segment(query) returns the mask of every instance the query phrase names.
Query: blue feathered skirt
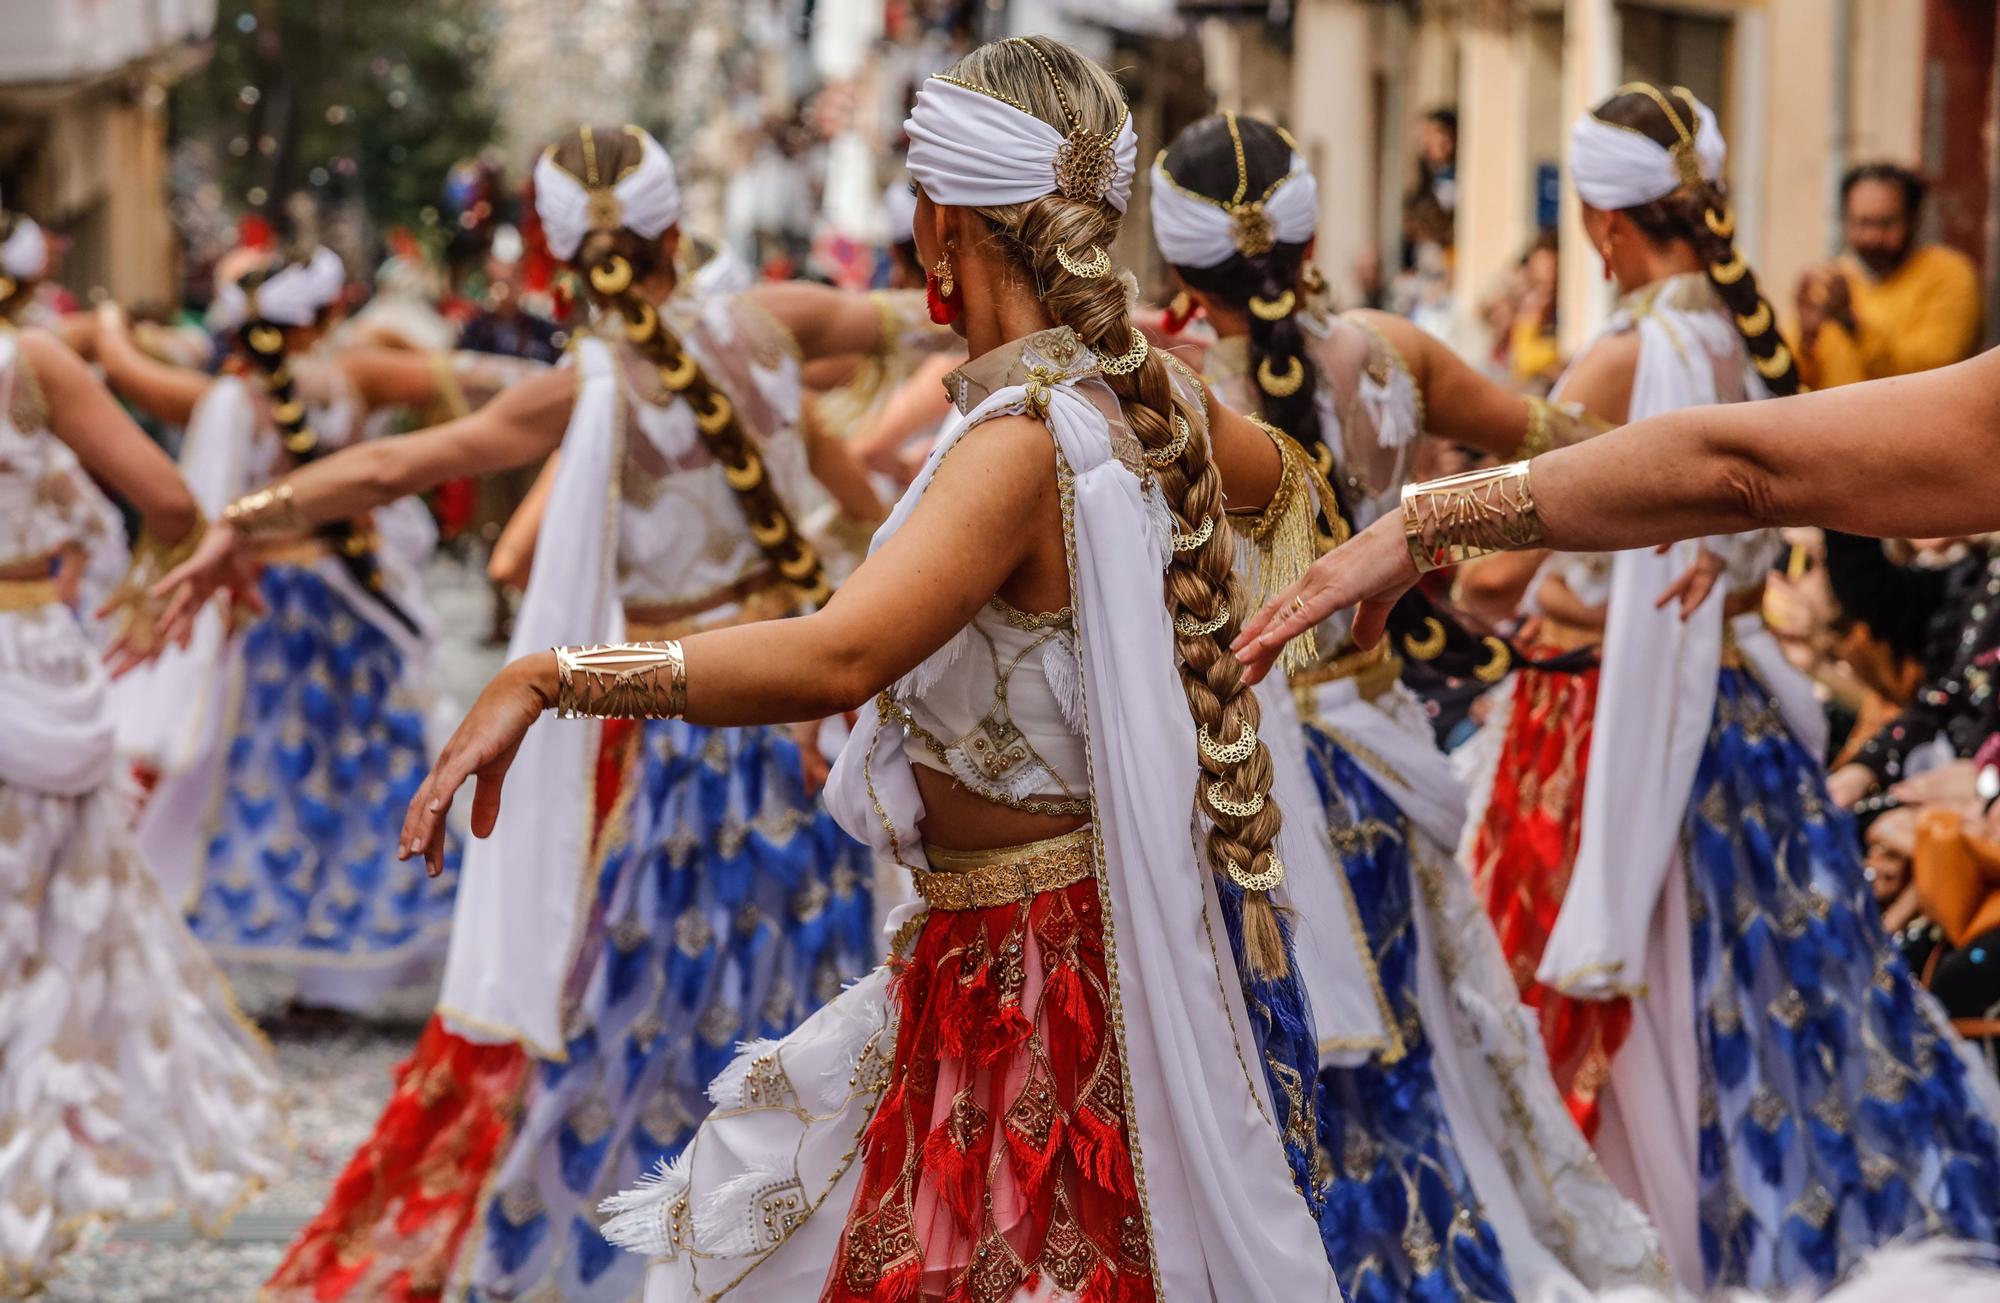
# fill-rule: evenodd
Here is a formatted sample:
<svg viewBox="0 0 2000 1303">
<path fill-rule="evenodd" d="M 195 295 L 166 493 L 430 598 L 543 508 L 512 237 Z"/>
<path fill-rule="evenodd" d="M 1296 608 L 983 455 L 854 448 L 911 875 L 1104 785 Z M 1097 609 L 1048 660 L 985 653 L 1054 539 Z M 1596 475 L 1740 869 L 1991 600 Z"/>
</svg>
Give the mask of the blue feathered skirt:
<svg viewBox="0 0 2000 1303">
<path fill-rule="evenodd" d="M 678 1154 L 710 1107 L 705 1086 L 733 1059 L 739 1042 L 784 1035 L 876 962 L 870 858 L 804 790 L 798 750 L 788 730 L 765 727 L 714 730 L 668 719 L 636 729 L 603 833 L 592 922 L 568 1005 L 564 1061 L 535 1061 L 514 1139 L 491 1183 L 473 1234 L 470 1283 L 475 1299 L 561 1298 L 570 1303 L 627 1303 L 640 1295 L 647 1263 L 602 1239 L 598 1203 Z"/>
<path fill-rule="evenodd" d="M 1786 1289 L 1831 1283 L 1870 1249 L 1904 1234 L 1947 1236 L 2000 1244 L 2000 1166 L 1995 1127 L 1972 1084 L 1958 1042 L 1882 930 L 1851 819 L 1827 799 L 1821 763 L 1790 734 L 1767 691 L 1744 670 L 1725 668 L 1685 827 L 1699 1100 L 1700 1240 L 1708 1286 Z"/>
<path fill-rule="evenodd" d="M 1251 977 L 1244 952 L 1241 889 L 1218 878 L 1222 912 L 1282 1138 L 1296 1183 L 1317 1218 L 1325 1246 L 1346 1297 L 1356 1303 L 1476 1301 L 1510 1303 L 1514 1296 L 1497 1239 L 1479 1207 L 1444 1113 L 1417 1000 L 1418 938 L 1413 916 L 1413 874 L 1402 811 L 1331 736 L 1307 727 L 1307 761 L 1352 891 L 1401 1045 L 1401 1055 L 1385 1054 L 1355 1067 L 1320 1067 L 1317 1038 L 1298 977 L 1268 982 Z"/>
<path fill-rule="evenodd" d="M 269 611 L 242 635 L 241 664 L 224 724 L 225 752 L 196 853 L 198 871 L 187 904 L 188 925 L 219 959 L 283 966 L 300 974 L 301 996 L 318 1003 L 312 988 L 335 992 L 324 1002 L 365 1005 L 412 968 L 441 959 L 452 914 L 459 856 L 457 837 L 451 837 L 443 875 L 428 879 L 420 861 L 397 861 L 403 815 L 430 767 L 422 708 L 410 687 L 403 654 L 391 639 L 313 569 L 275 564 L 263 572 L 260 591 Z"/>
</svg>

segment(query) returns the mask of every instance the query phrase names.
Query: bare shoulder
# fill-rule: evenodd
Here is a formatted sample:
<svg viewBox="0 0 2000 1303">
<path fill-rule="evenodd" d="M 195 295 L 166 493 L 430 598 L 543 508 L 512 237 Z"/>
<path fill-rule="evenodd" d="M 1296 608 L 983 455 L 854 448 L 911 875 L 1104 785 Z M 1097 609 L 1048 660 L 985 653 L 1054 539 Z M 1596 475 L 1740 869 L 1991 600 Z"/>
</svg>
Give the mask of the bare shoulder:
<svg viewBox="0 0 2000 1303">
<path fill-rule="evenodd" d="M 976 497 L 1002 510 L 1021 511 L 1054 494 L 1056 467 L 1055 442 L 1044 423 L 1024 415 L 1010 415 L 989 419 L 966 431 L 939 464 L 926 494 Z"/>
<path fill-rule="evenodd" d="M 1562 381 L 1556 395 L 1561 401 L 1577 403 L 1589 414 L 1614 425 L 1622 424 L 1627 420 L 1641 345 L 1638 332 L 1629 330 L 1597 340 L 1576 359 Z"/>
<path fill-rule="evenodd" d="M 81 359 L 61 338 L 41 328 L 24 328 L 17 333 L 20 356 L 39 385 L 59 392 L 66 387 L 90 378 L 88 371 Z"/>
</svg>

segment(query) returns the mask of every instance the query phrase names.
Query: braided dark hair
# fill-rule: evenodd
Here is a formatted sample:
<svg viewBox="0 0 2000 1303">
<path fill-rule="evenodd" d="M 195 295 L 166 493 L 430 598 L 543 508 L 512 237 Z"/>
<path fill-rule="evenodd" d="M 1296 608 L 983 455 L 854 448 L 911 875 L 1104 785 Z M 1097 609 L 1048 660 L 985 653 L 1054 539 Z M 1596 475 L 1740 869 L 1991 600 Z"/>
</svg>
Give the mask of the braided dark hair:
<svg viewBox="0 0 2000 1303">
<path fill-rule="evenodd" d="M 749 525 L 752 538 L 783 579 L 795 587 L 806 601 L 818 606 L 830 595 L 830 583 L 816 548 L 799 532 L 789 510 L 773 485 L 755 440 L 742 426 L 729 395 L 718 386 L 637 288 L 662 266 L 663 254 L 659 239 L 646 239 L 622 227 L 596 227 L 584 237 L 569 265 L 583 277 L 593 309 L 619 318 L 627 339 L 657 368 L 662 384 L 689 405 L 700 437 L 722 470 Z M 552 161 L 591 187 L 609 187 L 642 161 L 643 138 L 636 127 L 580 127 L 552 148 Z"/>
<path fill-rule="evenodd" d="M 240 283 L 251 304 L 250 316 L 235 332 L 234 345 L 263 383 L 284 450 L 296 467 L 306 465 L 324 455 L 327 449 L 309 423 L 306 402 L 297 394 L 288 327 L 258 315 L 256 289 L 287 266 L 302 266 L 310 260 L 310 252 L 245 274 Z M 416 620 L 386 592 L 386 578 L 368 535 L 349 518 L 320 524 L 313 533 L 327 543 L 344 569 L 384 610 L 412 633 L 420 632 Z"/>
<path fill-rule="evenodd" d="M 1734 242 L 1734 221 L 1722 182 L 1704 180 L 1684 186 L 1659 200 L 1622 210 L 1644 234 L 1657 241 L 1685 240 L 1702 259 L 1709 281 L 1731 314 L 1755 368 L 1774 397 L 1798 393 L 1802 382 L 1794 357 L 1780 334 L 1776 315 Z M 1635 130 L 1671 151 L 1692 153 L 1702 110 L 1693 94 L 1682 86 L 1665 91 L 1648 83 L 1630 83 L 1592 111 L 1600 121 Z"/>
</svg>

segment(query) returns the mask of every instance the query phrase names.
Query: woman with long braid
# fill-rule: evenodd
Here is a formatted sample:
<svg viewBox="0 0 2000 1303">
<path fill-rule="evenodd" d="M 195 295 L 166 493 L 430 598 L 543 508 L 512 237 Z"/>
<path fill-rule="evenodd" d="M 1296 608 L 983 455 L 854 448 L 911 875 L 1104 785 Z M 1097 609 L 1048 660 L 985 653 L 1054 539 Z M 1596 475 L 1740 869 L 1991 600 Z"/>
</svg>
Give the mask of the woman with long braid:
<svg viewBox="0 0 2000 1303">
<path fill-rule="evenodd" d="M 237 632 L 222 610 L 205 613 L 186 648 L 171 647 L 114 686 L 121 752 L 158 780 L 140 824 L 140 841 L 171 896 L 184 900 L 192 929 L 224 962 L 272 967 L 292 975 L 300 1004 L 362 1010 L 443 959 L 455 872 L 430 883 L 395 864 L 392 815 L 426 765 L 429 630 L 414 561 L 381 541 L 389 520 L 356 515 L 273 541 L 260 553 L 261 573 L 245 593 Z M 99 313 L 96 351 L 114 388 L 144 411 L 185 428 L 181 467 L 206 512 L 359 438 L 369 410 L 435 401 L 446 384 L 431 357 L 376 349 L 335 360 L 317 348 L 346 278 L 338 255 L 324 249 L 258 265 L 220 289 L 211 321 L 232 343 L 231 357 L 219 377 L 171 366 L 141 352 L 115 308 Z"/>
<path fill-rule="evenodd" d="M 440 1005 L 380 1120 L 268 1286 L 276 1298 L 432 1297 L 469 1286 L 484 1298 L 553 1297 L 626 1303 L 637 1292 L 644 1267 L 597 1234 L 594 1202 L 681 1149 L 710 1104 L 703 1090 L 743 1041 L 786 1034 L 876 958 L 868 851 L 836 827 L 813 794 L 812 756 L 790 730 L 760 725 L 721 729 L 661 718 L 643 725 L 569 725 L 536 733 L 517 755 L 521 801 L 466 866 Z M 170 625 L 230 574 L 250 540 L 371 509 L 451 477 L 535 463 L 560 448 L 515 635 L 517 651 L 570 639 L 664 638 L 725 627 L 798 624 L 780 618 L 825 602 L 839 555 L 819 541 L 824 504 L 863 521 L 880 515 L 860 468 L 802 418 L 800 379 L 805 362 L 938 337 L 913 297 L 848 294 L 813 286 L 762 286 L 737 297 L 686 292 L 677 280 L 679 193 L 671 160 L 649 134 L 630 127 L 572 131 L 536 166 L 536 206 L 551 246 L 581 279 L 595 320 L 562 372 L 527 380 L 468 418 L 324 458 L 232 508 L 173 586 L 188 585 Z"/>
<path fill-rule="evenodd" d="M 1579 853 L 1537 976 L 1578 999 L 1631 999 L 1629 1032 L 1609 1050 L 1598 1148 L 1607 1168 L 1653 1212 L 1683 1280 L 1764 1288 L 1833 1280 L 1869 1248 L 1918 1227 L 1991 1244 L 1996 1236 L 1996 1102 L 1991 1086 L 1883 935 L 1847 818 L 1826 799 L 1817 708 L 1747 602 L 1771 555 L 1761 534 L 1712 537 L 1695 597 L 1716 577 L 1724 592 L 1690 604 L 1686 620 L 1657 601 L 1680 562 L 1648 552 L 1618 552 L 1610 566 L 1603 691 L 1591 750 Z M 1576 363 L 1565 389 L 1613 420 L 1649 418 L 1694 403 L 1794 391 L 1797 375 L 1738 250 L 1717 178 L 1723 147 L 1709 111 L 1684 90 L 1631 86 L 1577 124 L 1571 160 L 1590 232 L 1631 294 L 1607 337 Z M 1399 524 L 1416 568 L 1542 540 L 1525 466 L 1410 489 Z M 1257 659 L 1293 626 L 1267 609 L 1243 647 Z M 1381 618 L 1372 603 L 1357 616 L 1357 636 L 1375 638 Z M 1282 601 L 1317 610 L 1301 586 Z M 1375 555 L 1380 535 L 1355 544 Z"/>
<path fill-rule="evenodd" d="M 1135 1302 L 1162 1296 L 1333 1300 L 1341 1296 L 1312 1212 L 1320 1194 L 1289 1160 L 1316 1132 L 1308 1082 L 1274 1090 L 1254 1071 L 1245 979 L 1283 998 L 1299 1032 L 1373 1047 L 1387 1037 L 1347 920 L 1309 826 L 1281 819 L 1256 701 L 1223 648 L 1235 625 L 1231 504 L 1255 508 L 1273 496 L 1283 464 L 1271 437 L 1168 366 L 1134 327 L 1108 252 L 1131 187 L 1137 137 L 1111 76 L 1056 41 L 1019 38 L 982 47 L 921 87 L 907 127 L 919 195 L 914 229 L 936 314 L 962 333 L 974 358 L 949 384 L 960 414 L 858 569 L 824 609 L 806 618 L 616 648 L 562 648 L 518 658 L 482 696 L 410 812 L 405 847 L 437 862 L 444 818 L 460 785 L 475 774 L 474 831 L 487 832 L 536 796 L 510 783 L 545 708 L 583 715 L 666 715 L 718 725 L 862 709 L 828 789 L 843 825 L 910 870 L 926 908 L 900 911 L 893 958 L 781 1041 L 751 1044 L 709 1087 L 717 1107 L 679 1158 L 609 1205 L 613 1240 L 661 1256 L 648 1296 L 866 1299 L 1011 1298 L 1024 1289 Z"/>
<path fill-rule="evenodd" d="M 1291 693 L 1266 696 L 1266 718 L 1284 718 L 1300 740 L 1273 750 L 1300 759 L 1362 920 L 1396 1041 L 1359 1061 L 1318 1063 L 1318 1045 L 1286 1068 L 1318 1078 L 1320 1148 L 1343 1159 L 1328 1175 L 1323 1232 L 1350 1297 L 1532 1298 L 1553 1282 L 1598 1286 L 1662 1276 L 1643 1217 L 1606 1182 L 1564 1111 L 1525 1011 L 1514 1001 L 1504 956 L 1454 856 L 1466 800 L 1416 701 L 1397 680 L 1400 659 L 1387 644 L 1361 652 L 1339 617 L 1318 628 L 1289 673 Z M 1151 197 L 1154 235 L 1182 284 L 1219 334 L 1202 364 L 1218 399 L 1268 420 L 1296 471 L 1262 518 L 1238 522 L 1254 587 L 1269 591 L 1289 583 L 1324 546 L 1393 510 L 1423 429 L 1509 457 L 1584 438 L 1593 428 L 1575 413 L 1516 396 L 1480 377 L 1431 336 L 1387 313 L 1330 314 L 1315 304 L 1309 260 L 1317 220 L 1316 180 L 1282 128 L 1229 113 L 1200 120 L 1181 133 L 1155 164 Z M 1445 617 L 1425 610 L 1393 642 L 1403 655 L 1446 655 Z M 1489 680 L 1507 669 L 1507 647 L 1466 638 L 1478 651 L 1474 670 Z M 1390 1188 L 1406 1192 L 1399 1217 L 1353 1217 Z M 1259 1046 L 1271 1066 L 1284 1056 L 1268 1039 Z M 1479 1236 L 1451 1235 L 1461 1217 Z"/>
<path fill-rule="evenodd" d="M 118 644 L 136 652 L 151 644 L 155 609 L 143 588 L 196 545 L 202 514 L 171 462 L 124 413 L 79 357 L 48 332 L 13 328 L 29 281 L 0 270 L 0 993 L 0 1135 L 7 1138 L 0 1179 L 0 1298 L 39 1297 L 84 1228 L 102 1219 L 157 1218 L 183 1207 L 198 1227 L 212 1230 L 284 1169 L 285 1145 L 279 1085 L 262 1039 L 237 1016 L 225 981 L 193 937 L 136 846 L 113 743 L 113 724 L 102 656 L 59 596 L 57 553 L 72 537 L 55 490 L 68 453 L 133 505 L 141 521 L 136 567 L 113 601 Z"/>
</svg>

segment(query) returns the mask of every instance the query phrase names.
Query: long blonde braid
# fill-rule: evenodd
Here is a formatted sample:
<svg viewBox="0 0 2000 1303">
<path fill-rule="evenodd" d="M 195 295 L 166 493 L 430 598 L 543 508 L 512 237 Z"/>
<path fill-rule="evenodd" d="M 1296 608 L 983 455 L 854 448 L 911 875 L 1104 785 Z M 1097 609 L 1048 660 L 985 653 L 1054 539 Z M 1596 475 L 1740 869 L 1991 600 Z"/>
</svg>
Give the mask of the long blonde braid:
<svg viewBox="0 0 2000 1303">
<path fill-rule="evenodd" d="M 1206 843 L 1212 868 L 1244 888 L 1244 936 L 1251 967 L 1261 978 L 1282 977 L 1288 969 L 1283 931 L 1269 893 L 1284 873 L 1274 845 L 1282 818 L 1270 795 L 1274 766 L 1261 739 L 1246 748 L 1235 744 L 1256 736 L 1261 712 L 1230 646 L 1238 630 L 1233 537 L 1226 515 L 1221 475 L 1211 460 L 1205 414 L 1180 400 L 1161 356 L 1148 350 L 1136 370 L 1103 376 L 1119 399 L 1126 422 L 1145 451 L 1159 490 L 1176 518 L 1177 541 L 1163 591 L 1175 628 L 1180 674 L 1190 713 L 1213 745 L 1198 747 L 1200 806 L 1213 822 Z M 1102 361 L 1133 354 L 1136 339 L 1123 282 L 1105 266 L 1120 221 L 1116 209 L 1052 194 L 1024 204 L 978 209 L 1011 259 L 1034 277 L 1039 297 L 1054 320 L 1071 328 Z M 1068 47 L 1046 38 L 1016 38 L 983 47 L 964 58 L 949 75 L 1007 96 L 1062 131 L 1116 132 L 1125 111 L 1121 94 L 1109 74 Z"/>
</svg>

